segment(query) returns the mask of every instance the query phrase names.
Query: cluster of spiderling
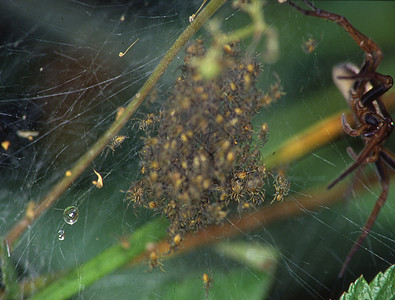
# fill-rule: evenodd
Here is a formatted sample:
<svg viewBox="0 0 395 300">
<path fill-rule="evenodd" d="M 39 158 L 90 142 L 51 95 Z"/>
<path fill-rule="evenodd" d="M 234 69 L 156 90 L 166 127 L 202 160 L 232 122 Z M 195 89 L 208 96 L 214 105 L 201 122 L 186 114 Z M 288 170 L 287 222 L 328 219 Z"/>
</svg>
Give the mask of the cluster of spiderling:
<svg viewBox="0 0 395 300">
<path fill-rule="evenodd" d="M 268 181 L 269 174 L 261 160 L 259 148 L 252 145 L 253 128 L 250 120 L 261 107 L 275 100 L 282 94 L 279 84 L 273 86 L 268 94 L 264 94 L 255 87 L 260 66 L 253 59 L 241 57 L 236 45 L 225 45 L 222 61 L 222 72 L 217 78 L 209 81 L 204 80 L 197 70 L 196 61 L 203 57 L 206 51 L 200 39 L 188 47 L 182 74 L 177 80 L 166 108 L 161 113 L 156 136 L 146 138 L 141 154 L 142 158 L 142 179 L 133 183 L 127 193 L 127 198 L 135 207 L 143 206 L 165 215 L 171 222 L 168 232 L 173 248 L 179 245 L 186 232 L 195 232 L 207 224 L 222 223 L 233 206 L 243 210 L 255 207 L 265 200 L 265 185 Z M 268 127 L 265 123 L 257 135 L 262 141 L 259 145 L 263 145 L 267 138 Z M 280 198 L 280 192 L 276 199 Z"/>
</svg>

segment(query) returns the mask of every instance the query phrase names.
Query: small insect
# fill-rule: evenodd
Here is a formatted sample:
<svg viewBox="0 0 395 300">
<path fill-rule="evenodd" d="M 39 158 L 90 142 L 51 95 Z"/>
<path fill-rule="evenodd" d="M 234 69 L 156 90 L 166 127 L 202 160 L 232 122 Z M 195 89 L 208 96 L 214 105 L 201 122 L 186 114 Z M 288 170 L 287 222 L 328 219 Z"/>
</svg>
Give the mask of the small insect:
<svg viewBox="0 0 395 300">
<path fill-rule="evenodd" d="M 125 52 L 121 52 L 119 53 L 119 57 L 123 57 L 129 50 L 131 48 L 136 44 L 139 39 L 138 37 L 135 42 L 134 42 L 129 46 Z"/>
<path fill-rule="evenodd" d="M 180 234 L 176 234 L 173 238 L 170 245 L 170 249 L 174 250 L 181 244 L 182 240 L 182 238 Z"/>
<path fill-rule="evenodd" d="M 287 197 L 290 188 L 290 184 L 288 180 L 284 177 L 284 175 L 280 173 L 276 176 L 274 181 L 275 193 L 273 199 L 271 203 L 272 203 L 275 201 L 281 201 L 283 200 L 286 195 Z"/>
<path fill-rule="evenodd" d="M 258 205 L 264 201 L 265 197 L 265 189 L 263 188 L 264 184 L 264 182 L 262 178 L 259 174 L 254 174 L 254 178 L 253 176 L 249 181 L 247 181 L 246 187 L 249 197 L 249 201 L 255 205 Z"/>
<path fill-rule="evenodd" d="M 304 41 L 301 47 L 303 51 L 305 54 L 309 54 L 313 52 L 314 52 L 318 45 L 320 41 L 313 38 L 314 37 L 309 37 L 307 41 Z"/>
<path fill-rule="evenodd" d="M 248 173 L 244 171 L 240 171 L 242 172 L 239 172 L 235 174 L 237 178 L 242 180 L 245 179 L 248 174 Z"/>
<path fill-rule="evenodd" d="M 243 195 L 243 190 L 244 188 L 241 182 L 237 180 L 232 179 L 231 182 L 231 190 L 230 197 L 235 201 L 240 202 L 240 199 Z"/>
<path fill-rule="evenodd" d="M 139 130 L 144 130 L 144 131 L 155 122 L 156 117 L 155 115 L 151 113 L 152 114 L 148 114 L 147 118 L 141 121 L 140 120 L 139 126 Z"/>
<path fill-rule="evenodd" d="M 150 209 L 154 209 L 158 206 L 156 202 L 152 201 L 151 200 L 148 204 L 148 206 Z"/>
<path fill-rule="evenodd" d="M 129 137 L 125 136 L 115 136 L 111 141 L 109 145 L 107 146 L 114 152 L 115 152 L 115 148 L 119 147 L 125 140 L 125 139 Z"/>
<path fill-rule="evenodd" d="M 269 134 L 269 128 L 267 123 L 263 123 L 260 129 L 258 134 L 259 142 L 259 146 L 262 147 L 265 145 L 268 140 Z"/>
<path fill-rule="evenodd" d="M 166 272 L 165 271 L 163 267 L 163 263 L 162 263 L 156 250 L 154 250 L 150 252 L 149 257 L 150 258 L 149 263 L 149 271 L 151 271 L 156 268 L 159 268 L 162 272 Z"/>
<path fill-rule="evenodd" d="M 283 96 L 286 95 L 281 84 L 281 81 L 279 76 L 275 73 L 276 81 L 275 83 L 270 85 L 270 90 L 269 92 L 271 96 L 272 96 L 274 100 L 278 100 L 279 99 Z"/>
<path fill-rule="evenodd" d="M 286 94 L 283 89 L 283 86 L 281 85 L 281 81 L 278 75 L 274 74 L 276 78 L 276 82 L 270 85 L 269 90 L 269 91 L 264 94 L 260 101 L 261 102 L 263 106 L 267 106 L 276 101 Z"/>
<path fill-rule="evenodd" d="M 103 180 L 101 175 L 95 170 L 94 171 L 94 172 L 98 177 L 97 181 L 92 181 L 92 185 L 93 183 L 98 189 L 99 187 L 99 189 L 103 187 Z"/>
<path fill-rule="evenodd" d="M 130 194 L 129 197 L 130 200 L 127 206 L 127 208 L 129 207 L 130 203 L 134 202 L 134 205 L 141 205 L 143 200 L 144 192 L 144 190 L 140 183 L 139 184 L 129 188 L 131 189 L 127 192 Z"/>
<path fill-rule="evenodd" d="M 138 120 L 139 130 L 141 130 L 146 131 L 149 127 L 153 125 L 157 122 L 160 121 L 163 116 L 163 111 L 159 111 L 159 113 L 158 114 L 154 114 L 152 113 L 148 114 L 146 118 L 142 120 Z"/>
<path fill-rule="evenodd" d="M 212 280 L 207 273 L 203 273 L 202 277 L 203 285 L 203 289 L 205 290 L 206 294 L 206 298 L 208 297 L 208 293 L 210 288 L 211 288 L 212 284 Z"/>
</svg>

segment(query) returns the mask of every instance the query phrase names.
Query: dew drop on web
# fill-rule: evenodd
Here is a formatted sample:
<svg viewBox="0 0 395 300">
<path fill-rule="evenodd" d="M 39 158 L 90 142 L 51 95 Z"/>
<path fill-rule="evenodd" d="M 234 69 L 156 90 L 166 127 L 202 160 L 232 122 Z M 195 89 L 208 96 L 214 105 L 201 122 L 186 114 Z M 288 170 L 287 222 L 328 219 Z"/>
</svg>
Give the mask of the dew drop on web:
<svg viewBox="0 0 395 300">
<path fill-rule="evenodd" d="M 79 211 L 77 207 L 75 206 L 70 206 L 66 208 L 63 213 L 63 218 L 66 223 L 70 225 L 71 225 L 75 224 L 78 220 L 79 215 Z"/>
<path fill-rule="evenodd" d="M 62 229 L 58 231 L 58 238 L 61 242 L 62 241 L 65 239 L 65 234 L 64 229 L 63 231 Z"/>
</svg>

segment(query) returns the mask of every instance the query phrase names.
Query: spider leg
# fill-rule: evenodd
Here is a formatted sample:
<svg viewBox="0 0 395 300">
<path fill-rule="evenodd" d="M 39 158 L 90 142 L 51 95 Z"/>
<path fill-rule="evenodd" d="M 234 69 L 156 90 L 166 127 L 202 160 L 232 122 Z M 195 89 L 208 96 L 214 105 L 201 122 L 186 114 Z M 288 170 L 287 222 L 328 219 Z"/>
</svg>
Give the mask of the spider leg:
<svg viewBox="0 0 395 300">
<path fill-rule="evenodd" d="M 380 152 L 379 154 L 380 156 L 383 160 L 391 169 L 395 171 L 395 155 L 387 149 L 383 148 Z"/>
<path fill-rule="evenodd" d="M 387 75 L 382 75 L 378 73 L 373 73 L 373 74 L 375 78 L 374 79 L 379 81 L 381 83 L 375 86 L 364 94 L 362 96 L 360 100 L 363 106 L 366 106 L 371 103 L 378 98 L 388 91 L 393 85 L 393 80 L 391 76 Z"/>
<path fill-rule="evenodd" d="M 346 119 L 346 116 L 343 112 L 341 119 L 343 129 L 345 133 L 352 137 L 356 137 L 361 135 L 365 129 L 369 127 L 370 124 L 366 124 L 362 125 L 358 128 L 357 129 L 353 129 Z"/>
<path fill-rule="evenodd" d="M 360 166 L 366 162 L 366 160 L 370 155 L 374 149 L 377 145 L 378 144 L 372 143 L 371 144 L 367 144 L 365 147 L 355 160 L 355 162 L 350 166 L 337 178 L 329 185 L 328 185 L 327 189 L 330 189 L 350 174 Z"/>
<path fill-rule="evenodd" d="M 328 185 L 327 189 L 331 189 L 333 187 L 342 180 L 350 174 L 360 166 L 362 162 L 360 160 L 356 160 L 353 164 L 330 184 Z"/>
<path fill-rule="evenodd" d="M 376 102 L 381 113 L 384 117 L 385 118 L 386 118 L 391 121 L 392 121 L 392 117 L 391 116 L 388 112 L 385 106 L 381 100 L 381 98 L 377 98 L 376 101 Z M 392 127 L 393 125 L 393 123 L 392 125 L 390 121 L 389 123 Z"/>
<path fill-rule="evenodd" d="M 353 180 L 352 181 L 352 182 L 347 189 L 344 194 L 344 203 L 347 203 L 347 199 L 354 189 L 354 188 L 359 180 L 360 176 L 361 178 L 362 170 L 364 169 L 360 168 L 355 171 Z M 347 147 L 346 149 L 348 154 L 354 161 L 357 160 L 358 156 L 358 154 L 351 148 L 353 147 Z"/>
<path fill-rule="evenodd" d="M 343 264 L 340 272 L 338 277 L 341 278 L 343 275 L 348 265 L 352 258 L 358 250 L 365 239 L 370 232 L 373 225 L 379 213 L 387 198 L 389 185 L 389 177 L 387 173 L 387 167 L 383 163 L 381 156 L 375 163 L 380 180 L 382 190 L 370 215 L 358 239 L 354 244 L 347 256 Z"/>
<path fill-rule="evenodd" d="M 363 106 L 370 104 L 389 90 L 393 85 L 393 78 L 389 75 L 385 75 L 375 72 L 359 70 L 356 74 L 354 70 L 350 69 L 351 64 L 347 64 L 340 67 L 347 68 L 345 71 L 338 71 L 336 75 L 336 80 L 355 80 L 357 81 L 356 85 L 358 86 L 366 83 L 367 82 L 371 82 L 372 87 L 370 90 L 363 94 L 360 100 Z M 347 92 L 350 90 L 348 88 Z M 357 87 L 353 88 L 358 89 Z M 339 72 L 345 73 L 343 74 Z"/>
<path fill-rule="evenodd" d="M 352 135 L 355 131 L 350 125 L 347 120 L 346 116 L 347 115 L 343 113 L 341 117 L 342 126 L 344 131 L 345 132 L 349 135 L 352 136 L 350 135 L 354 136 L 358 136 L 356 135 Z"/>
<path fill-rule="evenodd" d="M 348 154 L 353 160 L 357 160 L 358 156 L 355 152 L 352 147 L 347 147 L 346 149 Z"/>
</svg>

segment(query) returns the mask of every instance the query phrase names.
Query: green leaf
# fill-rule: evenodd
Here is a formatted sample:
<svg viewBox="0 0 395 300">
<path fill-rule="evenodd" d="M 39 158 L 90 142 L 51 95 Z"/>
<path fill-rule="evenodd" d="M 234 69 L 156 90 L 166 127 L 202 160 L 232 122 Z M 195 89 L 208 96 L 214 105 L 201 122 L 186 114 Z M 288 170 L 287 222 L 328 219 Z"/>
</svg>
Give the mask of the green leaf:
<svg viewBox="0 0 395 300">
<path fill-rule="evenodd" d="M 372 281 L 369 285 L 372 291 L 373 295 L 375 295 L 375 299 L 395 299 L 395 265 L 392 265 L 391 267 L 387 269 L 387 271 L 383 274 L 380 272 Z"/>
<path fill-rule="evenodd" d="M 210 271 L 206 271 L 210 279 L 210 284 L 204 284 L 202 276 L 205 271 L 200 268 L 191 270 L 186 276 L 180 280 L 175 280 L 164 282 L 155 293 L 148 296 L 144 299 L 157 299 L 158 295 L 163 299 L 265 299 L 272 285 L 277 264 L 278 256 L 277 250 L 270 246 L 258 243 L 238 241 L 217 244 L 214 249 L 222 255 L 242 264 L 229 270 L 219 267 L 213 267 Z"/>
<path fill-rule="evenodd" d="M 150 223 L 139 228 L 131 235 L 128 241 L 131 247 L 128 249 L 119 244 L 109 248 L 98 255 L 89 261 L 75 268 L 41 291 L 33 296 L 31 299 L 50 300 L 59 299 L 66 299 L 74 295 L 87 286 L 93 283 L 104 276 L 120 268 L 145 251 L 147 243 L 156 242 L 165 237 L 167 224 L 162 218 L 158 218 Z"/>
<path fill-rule="evenodd" d="M 372 281 L 369 285 L 362 275 L 353 283 L 350 286 L 348 292 L 345 292 L 340 299 L 342 300 L 363 299 L 375 299 L 379 300 L 384 299 L 395 299 L 395 265 L 392 265 L 384 274 L 380 272 Z"/>
</svg>

